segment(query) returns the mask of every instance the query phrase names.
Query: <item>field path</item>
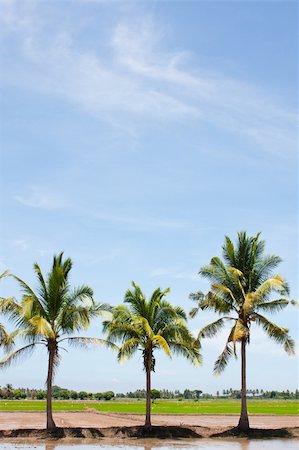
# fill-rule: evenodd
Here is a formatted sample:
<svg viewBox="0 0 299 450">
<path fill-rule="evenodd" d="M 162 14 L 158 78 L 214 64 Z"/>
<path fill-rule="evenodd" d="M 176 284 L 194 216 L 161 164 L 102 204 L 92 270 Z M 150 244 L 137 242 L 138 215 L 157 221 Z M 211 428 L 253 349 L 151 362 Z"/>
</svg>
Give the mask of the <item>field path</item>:
<svg viewBox="0 0 299 450">
<path fill-rule="evenodd" d="M 144 421 L 144 415 L 135 414 L 88 412 L 58 412 L 54 413 L 54 418 L 58 427 L 88 427 L 101 428 L 118 426 L 119 427 L 126 426 L 143 425 Z M 172 425 L 197 426 L 213 428 L 236 426 L 238 422 L 239 415 L 159 415 L 152 415 L 152 421 L 153 425 Z M 24 428 L 45 429 L 46 412 L 0 412 L 0 430 L 7 430 Z M 299 416 L 250 415 L 250 424 L 252 428 L 272 429 L 298 427 L 299 425 Z"/>
</svg>

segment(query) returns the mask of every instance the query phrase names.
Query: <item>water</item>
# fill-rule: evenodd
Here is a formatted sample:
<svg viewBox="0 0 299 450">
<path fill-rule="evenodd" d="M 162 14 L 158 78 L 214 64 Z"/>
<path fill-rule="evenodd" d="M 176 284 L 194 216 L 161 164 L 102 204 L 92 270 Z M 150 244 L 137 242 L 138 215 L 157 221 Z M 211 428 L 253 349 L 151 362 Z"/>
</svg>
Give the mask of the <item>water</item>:
<svg viewBox="0 0 299 450">
<path fill-rule="evenodd" d="M 87 444 L 83 443 L 77 444 L 60 444 L 51 442 L 38 444 L 8 443 L 0 442 L 0 450 L 299 450 L 299 439 L 276 439 L 262 440 L 256 439 L 251 441 L 244 439 L 223 440 L 207 439 L 199 439 L 201 440 L 188 442 L 180 441 L 180 443 L 159 443 L 151 441 L 140 443 L 140 445 L 104 445 L 99 443 Z"/>
</svg>

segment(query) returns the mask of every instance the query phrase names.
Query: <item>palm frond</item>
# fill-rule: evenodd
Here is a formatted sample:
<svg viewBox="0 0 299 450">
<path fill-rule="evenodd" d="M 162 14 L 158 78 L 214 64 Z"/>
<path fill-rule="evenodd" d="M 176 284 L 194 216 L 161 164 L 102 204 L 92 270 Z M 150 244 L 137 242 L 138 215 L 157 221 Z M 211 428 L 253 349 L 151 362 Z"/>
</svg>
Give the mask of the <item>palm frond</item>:
<svg viewBox="0 0 299 450">
<path fill-rule="evenodd" d="M 46 337 L 47 339 L 51 339 L 55 338 L 55 332 L 52 328 L 50 323 L 47 320 L 40 316 L 33 316 L 33 317 L 28 320 L 30 321 L 28 321 L 33 328 L 35 332 L 36 335 L 38 335 Z"/>
<path fill-rule="evenodd" d="M 85 285 L 81 285 L 73 289 L 69 294 L 67 299 L 67 303 L 70 305 L 76 305 L 79 303 L 78 302 L 86 304 L 91 307 L 93 300 L 93 291 L 89 286 Z"/>
<path fill-rule="evenodd" d="M 40 286 L 39 290 L 41 295 L 40 295 L 46 302 L 46 300 L 48 297 L 47 286 L 40 267 L 37 263 L 34 263 L 34 270 L 37 277 L 39 281 Z"/>
<path fill-rule="evenodd" d="M 198 339 L 205 338 L 211 338 L 215 336 L 224 327 L 226 318 L 221 318 L 207 325 L 201 329 L 198 335 Z"/>
<path fill-rule="evenodd" d="M 175 342 L 171 342 L 169 345 L 174 354 L 178 356 L 182 356 L 185 358 L 195 366 L 198 366 L 202 364 L 202 357 L 199 350 L 199 346 L 195 340 L 194 341 L 192 346 L 188 345 L 183 344 L 185 343 Z"/>
<path fill-rule="evenodd" d="M 141 333 L 134 325 L 127 323 L 120 322 L 116 322 L 110 321 L 106 327 L 107 337 L 110 341 L 115 342 L 118 340 L 125 341 L 128 339 L 135 338 L 140 339 Z"/>
<path fill-rule="evenodd" d="M 191 318 L 195 318 L 197 315 L 200 309 L 199 307 L 195 307 L 191 309 L 189 313 L 189 317 Z"/>
<path fill-rule="evenodd" d="M 12 364 L 17 362 L 21 359 L 27 357 L 31 355 L 37 343 L 32 343 L 17 350 L 13 352 L 4 358 L 0 361 L 0 368 L 4 368 L 3 369 L 8 367 Z"/>
<path fill-rule="evenodd" d="M 110 349 L 114 350 L 118 350 L 118 347 L 113 343 L 108 340 L 98 338 L 86 337 L 68 337 L 62 339 L 58 341 L 58 345 L 59 344 L 64 341 L 68 341 L 67 342 L 70 346 L 83 349 L 87 349 L 91 346 L 104 346 Z"/>
<path fill-rule="evenodd" d="M 155 346 L 162 348 L 167 355 L 167 356 L 171 357 L 171 351 L 167 342 L 163 336 L 159 335 L 156 335 L 152 337 L 152 342 L 154 345 Z"/>
<path fill-rule="evenodd" d="M 123 362 L 131 358 L 137 350 L 140 344 L 140 340 L 137 338 L 132 338 L 127 340 L 123 343 L 119 349 L 117 358 L 119 362 Z"/>
<path fill-rule="evenodd" d="M 6 352 L 7 352 L 11 351 L 14 345 L 16 334 L 16 332 L 10 333 L 7 331 L 3 324 L 0 323 L 0 347 Z"/>
<path fill-rule="evenodd" d="M 228 342 L 225 347 L 223 351 L 219 356 L 216 361 L 214 365 L 214 374 L 216 375 L 220 375 L 221 371 L 222 373 L 229 361 L 229 360 L 234 353 L 230 343 Z"/>
<path fill-rule="evenodd" d="M 273 323 L 263 316 L 257 313 L 252 316 L 255 318 L 257 324 L 262 326 L 264 330 L 269 337 L 271 339 L 282 345 L 283 345 L 285 351 L 290 355 L 294 354 L 295 343 L 288 334 L 289 330 L 278 325 Z"/>
<path fill-rule="evenodd" d="M 5 270 L 1 275 L 0 273 L 0 279 L 10 276 L 11 276 L 11 274 L 9 270 Z"/>
<path fill-rule="evenodd" d="M 277 275 L 271 277 L 266 280 L 256 289 L 255 294 L 256 302 L 261 301 L 259 302 L 263 302 L 271 292 L 277 292 L 283 295 L 288 293 L 288 288 L 286 283 L 283 277 Z"/>
<path fill-rule="evenodd" d="M 154 335 L 153 329 L 151 327 L 148 321 L 145 317 L 140 316 L 135 319 L 134 320 L 133 324 L 137 326 L 137 328 L 141 328 L 139 327 L 141 326 L 145 334 L 150 338 L 152 338 Z"/>
<path fill-rule="evenodd" d="M 262 311 L 266 311 L 272 313 L 277 312 L 283 309 L 290 303 L 289 300 L 285 299 L 281 298 L 283 299 L 280 299 L 268 302 L 256 304 L 255 308 L 258 312 L 260 310 Z"/>
</svg>

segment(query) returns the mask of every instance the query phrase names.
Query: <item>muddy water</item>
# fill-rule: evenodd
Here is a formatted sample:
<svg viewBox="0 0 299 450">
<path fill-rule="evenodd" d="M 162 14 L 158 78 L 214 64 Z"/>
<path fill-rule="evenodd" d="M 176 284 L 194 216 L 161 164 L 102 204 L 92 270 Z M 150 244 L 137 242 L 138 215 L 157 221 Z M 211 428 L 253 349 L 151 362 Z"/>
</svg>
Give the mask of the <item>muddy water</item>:
<svg viewBox="0 0 299 450">
<path fill-rule="evenodd" d="M 249 441 L 245 439 L 222 440 L 208 439 L 202 439 L 199 441 L 172 443 L 159 443 L 151 441 L 141 443 L 137 445 L 105 445 L 96 443 L 90 444 L 60 444 L 51 442 L 47 443 L 26 444 L 20 443 L 11 443 L 0 442 L 0 450 L 299 450 L 299 439 L 284 439 L 254 440 Z"/>
</svg>

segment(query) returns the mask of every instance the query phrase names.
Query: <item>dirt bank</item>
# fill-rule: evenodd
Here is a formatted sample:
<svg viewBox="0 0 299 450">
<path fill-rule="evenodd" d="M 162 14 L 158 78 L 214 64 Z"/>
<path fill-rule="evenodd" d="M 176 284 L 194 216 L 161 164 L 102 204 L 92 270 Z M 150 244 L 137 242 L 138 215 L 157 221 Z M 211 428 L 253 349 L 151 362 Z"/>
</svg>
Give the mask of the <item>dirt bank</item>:
<svg viewBox="0 0 299 450">
<path fill-rule="evenodd" d="M 186 438 L 205 438 L 209 437 L 222 438 L 237 436 L 242 437 L 237 428 L 238 416 L 234 415 L 152 415 L 153 428 L 149 430 L 144 429 L 144 416 L 118 413 L 102 413 L 92 411 L 88 412 L 61 412 L 53 414 L 58 428 L 52 433 L 45 431 L 45 412 L 0 412 L 0 438 L 5 439 L 9 438 L 20 439 L 70 439 L 74 438 L 115 440 L 124 438 L 128 439 L 145 438 L 171 439 Z M 299 438 L 298 416 L 250 416 L 251 429 L 245 436 L 249 438 Z"/>
<path fill-rule="evenodd" d="M 144 415 L 134 414 L 108 413 L 96 412 L 95 410 L 86 412 L 60 412 L 54 413 L 54 418 L 57 426 L 63 428 L 95 428 L 124 427 L 130 427 L 144 424 Z M 234 427 L 238 424 L 239 415 L 162 415 L 152 415 L 152 424 L 156 426 L 171 426 L 198 427 L 219 428 Z M 0 412 L 0 430 L 6 430 L 27 428 L 44 429 L 46 424 L 46 416 L 45 412 Z M 250 424 L 252 428 L 267 429 L 294 428 L 299 426 L 299 420 L 298 416 L 251 415 L 250 418 Z"/>
<path fill-rule="evenodd" d="M 130 439 L 134 440 L 147 438 L 156 439 L 189 439 L 212 438 L 245 437 L 253 439 L 270 438 L 299 438 L 299 428 L 269 429 L 252 429 L 245 433 L 240 433 L 237 428 L 214 428 L 194 427 L 190 428 L 178 426 L 154 426 L 150 429 L 146 429 L 142 426 L 134 426 L 132 427 L 87 428 L 74 427 L 66 428 L 58 428 L 51 432 L 41 429 L 20 429 L 0 431 L 0 439 L 6 440 L 11 438 L 19 440 L 28 439 L 37 441 L 41 440 L 78 439 L 88 439 L 107 440 L 111 441 L 116 440 L 126 439 L 126 443 Z"/>
</svg>

